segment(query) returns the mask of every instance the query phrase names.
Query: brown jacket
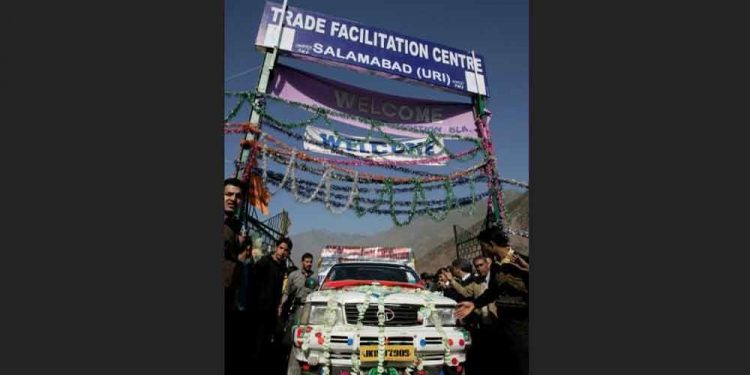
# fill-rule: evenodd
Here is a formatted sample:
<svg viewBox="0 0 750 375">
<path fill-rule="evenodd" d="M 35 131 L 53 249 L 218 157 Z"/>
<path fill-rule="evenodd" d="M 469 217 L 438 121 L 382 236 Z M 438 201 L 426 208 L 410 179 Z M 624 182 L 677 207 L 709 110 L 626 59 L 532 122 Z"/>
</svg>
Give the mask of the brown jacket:
<svg viewBox="0 0 750 375">
<path fill-rule="evenodd" d="M 450 281 L 452 286 L 456 291 L 460 295 L 468 298 L 475 299 L 481 295 L 487 288 L 487 285 L 481 282 L 485 279 L 482 277 L 475 277 L 473 282 L 463 287 L 455 278 Z M 479 315 L 484 323 L 489 323 L 488 322 L 497 318 L 497 310 L 495 304 L 491 304 L 480 309 L 474 310 L 474 313 Z"/>
</svg>

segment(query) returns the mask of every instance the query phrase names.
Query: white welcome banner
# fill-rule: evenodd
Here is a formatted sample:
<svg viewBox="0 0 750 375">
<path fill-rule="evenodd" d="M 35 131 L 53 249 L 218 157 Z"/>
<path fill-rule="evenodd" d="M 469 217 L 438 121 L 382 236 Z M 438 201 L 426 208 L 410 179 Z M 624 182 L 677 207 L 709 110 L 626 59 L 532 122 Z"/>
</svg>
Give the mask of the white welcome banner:
<svg viewBox="0 0 750 375">
<path fill-rule="evenodd" d="M 439 144 L 426 138 L 419 139 L 407 138 L 393 138 L 398 144 L 391 144 L 385 140 L 372 138 L 368 140 L 364 137 L 346 135 L 329 130 L 308 126 L 305 131 L 304 150 L 330 155 L 339 155 L 343 153 L 376 161 L 410 162 L 421 165 L 445 165 L 450 158 L 443 151 L 442 139 Z M 338 150 L 338 153 L 331 150 Z"/>
</svg>

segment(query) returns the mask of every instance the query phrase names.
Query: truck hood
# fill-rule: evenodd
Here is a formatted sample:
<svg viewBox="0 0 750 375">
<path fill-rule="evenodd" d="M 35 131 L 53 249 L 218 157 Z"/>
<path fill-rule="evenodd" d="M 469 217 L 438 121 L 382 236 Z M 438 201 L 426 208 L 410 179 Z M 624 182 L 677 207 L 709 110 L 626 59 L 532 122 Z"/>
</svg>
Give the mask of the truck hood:
<svg viewBox="0 0 750 375">
<path fill-rule="evenodd" d="M 399 304 L 426 305 L 430 299 L 438 306 L 453 306 L 457 303 L 452 299 L 440 295 L 436 293 L 429 292 L 422 290 L 407 290 L 395 291 L 389 288 L 380 288 L 373 290 L 370 301 L 371 305 L 378 302 L 378 295 L 384 295 L 384 304 Z M 361 303 L 365 300 L 367 293 L 364 291 L 358 291 L 345 288 L 332 290 L 318 291 L 310 294 L 307 299 L 307 302 L 318 303 L 327 303 L 332 297 L 339 303 Z"/>
</svg>

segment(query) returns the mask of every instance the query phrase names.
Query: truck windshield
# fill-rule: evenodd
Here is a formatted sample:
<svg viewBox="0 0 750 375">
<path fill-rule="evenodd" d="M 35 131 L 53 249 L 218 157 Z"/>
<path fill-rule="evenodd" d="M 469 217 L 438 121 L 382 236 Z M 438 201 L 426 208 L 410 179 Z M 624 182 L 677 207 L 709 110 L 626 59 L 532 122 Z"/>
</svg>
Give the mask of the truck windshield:
<svg viewBox="0 0 750 375">
<path fill-rule="evenodd" d="M 384 265 L 380 264 L 376 265 L 358 264 L 339 264 L 332 268 L 327 278 L 328 281 L 355 280 L 365 280 L 388 281 L 410 283 L 417 283 L 418 277 L 416 273 L 408 267 L 397 265 Z"/>
</svg>

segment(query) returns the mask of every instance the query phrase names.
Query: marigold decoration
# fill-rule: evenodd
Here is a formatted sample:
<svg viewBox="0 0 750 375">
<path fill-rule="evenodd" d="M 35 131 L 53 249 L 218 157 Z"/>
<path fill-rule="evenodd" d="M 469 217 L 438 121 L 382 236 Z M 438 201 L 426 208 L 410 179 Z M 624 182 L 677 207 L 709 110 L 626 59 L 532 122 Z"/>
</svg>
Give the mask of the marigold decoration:
<svg viewBox="0 0 750 375">
<path fill-rule="evenodd" d="M 266 189 L 261 177 L 262 176 L 256 175 L 251 175 L 250 180 L 248 195 L 248 199 L 251 205 L 261 210 L 264 215 L 269 215 L 269 206 L 271 195 Z"/>
</svg>

